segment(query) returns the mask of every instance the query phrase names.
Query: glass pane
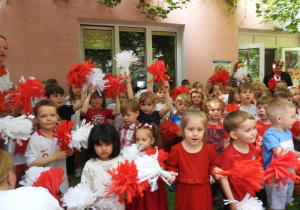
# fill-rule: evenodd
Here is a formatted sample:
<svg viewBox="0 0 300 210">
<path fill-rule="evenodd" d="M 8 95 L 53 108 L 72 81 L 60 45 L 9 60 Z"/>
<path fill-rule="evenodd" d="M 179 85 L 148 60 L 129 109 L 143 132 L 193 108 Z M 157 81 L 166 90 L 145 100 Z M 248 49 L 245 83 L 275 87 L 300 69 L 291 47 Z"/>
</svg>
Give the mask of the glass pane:
<svg viewBox="0 0 300 210">
<path fill-rule="evenodd" d="M 299 74 L 300 56 L 300 51 L 296 50 L 292 51 L 285 51 L 285 71 L 289 73 L 290 73 L 292 79 L 295 86 L 300 83 L 299 79 L 300 73 Z"/>
<path fill-rule="evenodd" d="M 171 77 L 172 82 L 173 80 L 173 84 L 176 80 L 175 76 L 176 74 L 176 55 L 175 57 L 176 49 L 175 51 L 176 47 L 175 45 L 176 41 L 176 33 L 174 32 L 153 32 L 152 37 L 152 62 L 154 62 L 158 60 L 163 60 L 168 67 L 167 70 L 168 70 L 167 74 L 172 75 Z"/>
<path fill-rule="evenodd" d="M 84 28 L 83 33 L 84 51 L 86 60 L 92 59 L 97 65 L 98 66 L 96 67 L 101 69 L 107 74 L 112 72 L 112 31 L 110 30 L 95 30 L 85 29 Z"/>
<path fill-rule="evenodd" d="M 138 63 L 136 65 L 132 65 L 130 68 L 130 74 L 132 82 L 133 89 L 135 93 L 141 89 L 143 89 L 147 88 L 147 84 L 146 57 L 145 58 L 146 52 L 146 38 L 145 29 L 141 28 L 136 28 L 120 27 L 119 31 L 120 41 L 120 51 L 127 50 L 132 50 L 136 55 L 139 59 Z"/>
<path fill-rule="evenodd" d="M 251 73 L 250 73 L 252 81 L 258 81 L 259 79 L 259 67 L 260 61 L 259 48 L 252 48 L 250 49 L 240 49 L 239 52 L 239 60 L 243 62 L 245 66 L 248 66 Z"/>
</svg>

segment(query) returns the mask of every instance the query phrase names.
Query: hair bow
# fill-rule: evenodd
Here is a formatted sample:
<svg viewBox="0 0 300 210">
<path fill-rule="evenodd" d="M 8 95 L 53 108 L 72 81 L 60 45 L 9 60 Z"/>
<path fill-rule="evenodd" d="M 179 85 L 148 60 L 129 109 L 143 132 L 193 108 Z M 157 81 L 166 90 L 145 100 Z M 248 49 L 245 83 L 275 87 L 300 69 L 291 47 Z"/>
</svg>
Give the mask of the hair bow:
<svg viewBox="0 0 300 210">
<path fill-rule="evenodd" d="M 147 129 L 152 130 L 153 126 L 148 124 L 149 123 L 145 123 L 144 126 L 141 122 L 136 128 L 137 129 L 144 127 L 145 128 L 149 128 Z"/>
</svg>

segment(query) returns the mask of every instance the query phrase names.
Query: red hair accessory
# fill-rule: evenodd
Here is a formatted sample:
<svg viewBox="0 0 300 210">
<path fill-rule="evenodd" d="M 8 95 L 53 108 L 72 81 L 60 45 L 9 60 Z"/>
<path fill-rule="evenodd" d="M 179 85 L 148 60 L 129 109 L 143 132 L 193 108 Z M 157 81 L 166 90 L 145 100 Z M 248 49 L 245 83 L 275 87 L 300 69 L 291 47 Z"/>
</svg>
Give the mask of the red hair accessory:
<svg viewBox="0 0 300 210">
<path fill-rule="evenodd" d="M 179 136 L 179 133 L 181 129 L 171 120 L 167 120 L 169 121 L 166 121 L 160 124 L 160 130 L 163 137 L 164 141 L 173 141 L 174 139 L 174 137 Z"/>
<path fill-rule="evenodd" d="M 183 93 L 189 94 L 189 88 L 185 87 L 182 85 L 178 87 L 176 87 L 173 89 L 172 98 L 174 100 L 176 100 L 177 96 L 181 94 L 185 94 Z"/>
<path fill-rule="evenodd" d="M 57 144 L 61 146 L 60 147 L 61 149 L 66 151 L 67 153 L 71 150 L 68 146 L 71 140 L 71 130 L 75 123 L 71 121 L 64 120 L 62 121 L 61 121 L 59 125 L 55 127 L 54 132 L 53 138 L 54 137 L 56 137 L 58 139 Z"/>
<path fill-rule="evenodd" d="M 214 75 L 208 79 L 210 80 L 212 84 L 221 83 L 222 83 L 223 86 L 226 86 L 227 85 L 230 78 L 229 72 L 226 70 L 220 70 L 216 72 L 215 75 Z"/>
<path fill-rule="evenodd" d="M 274 91 L 276 82 L 277 82 L 275 78 L 274 77 L 270 79 L 269 78 L 268 84 L 268 88 L 272 91 Z"/>
<path fill-rule="evenodd" d="M 0 112 L 4 112 L 6 109 L 7 108 L 4 102 L 4 97 L 2 92 L 0 90 Z"/>
<path fill-rule="evenodd" d="M 148 124 L 149 123 L 145 123 L 144 126 L 141 122 L 137 127 L 136 125 L 136 129 L 143 128 L 141 127 L 148 128 L 150 130 L 152 130 L 153 126 Z"/>
<path fill-rule="evenodd" d="M 157 84 L 162 83 L 160 84 L 164 85 L 165 81 L 169 81 L 170 80 L 170 76 L 166 75 L 167 69 L 168 66 L 165 67 L 165 65 L 164 61 L 160 60 L 157 61 L 153 63 L 148 67 L 147 68 L 147 72 L 148 72 L 153 75 L 153 79 L 148 82 L 151 86 L 153 82 L 156 82 Z"/>
<path fill-rule="evenodd" d="M 2 64 L 0 71 L 0 77 L 6 75 L 7 73 L 5 65 Z"/>
<path fill-rule="evenodd" d="M 125 93 L 126 88 L 126 84 L 120 82 L 124 79 L 120 74 L 120 76 L 116 74 L 109 74 L 104 77 L 103 80 L 107 80 L 109 81 L 104 84 L 105 85 L 104 92 L 106 93 L 105 96 L 107 98 L 113 98 L 120 95 L 120 93 Z"/>
<path fill-rule="evenodd" d="M 82 83 L 87 81 L 87 75 L 90 75 L 92 71 L 90 70 L 95 67 L 95 62 L 93 65 L 92 63 L 92 59 L 88 60 L 90 61 L 85 61 L 85 59 L 81 59 L 85 62 L 74 65 L 71 66 L 69 71 L 66 76 L 67 76 L 68 80 L 68 86 L 73 85 L 77 88 L 82 88 Z"/>
</svg>

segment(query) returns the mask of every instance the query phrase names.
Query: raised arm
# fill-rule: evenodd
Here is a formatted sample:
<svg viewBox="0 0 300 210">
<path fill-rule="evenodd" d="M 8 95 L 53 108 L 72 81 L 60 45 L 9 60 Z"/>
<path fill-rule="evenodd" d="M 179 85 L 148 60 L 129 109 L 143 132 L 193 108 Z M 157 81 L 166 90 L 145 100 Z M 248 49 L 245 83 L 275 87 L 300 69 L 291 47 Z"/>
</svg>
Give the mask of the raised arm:
<svg viewBox="0 0 300 210">
<path fill-rule="evenodd" d="M 121 113 L 120 110 L 120 103 L 118 95 L 116 98 L 115 96 L 116 107 L 116 111 L 115 109 L 112 113 L 113 116 L 115 116 Z"/>
<path fill-rule="evenodd" d="M 80 111 L 80 115 L 83 116 L 85 116 L 87 113 L 89 106 L 90 101 L 93 91 L 94 89 L 95 91 L 95 87 L 91 84 L 89 87 L 88 94 L 84 102 Z"/>
<path fill-rule="evenodd" d="M 166 104 L 164 108 L 159 111 L 159 114 L 162 119 L 171 109 L 171 101 L 169 93 L 169 83 L 166 81 L 164 85 L 165 99 Z"/>
<path fill-rule="evenodd" d="M 85 96 L 85 92 L 82 92 L 81 90 L 81 98 L 80 102 L 73 105 L 73 111 L 77 111 L 78 110 L 81 108 L 82 108 L 83 105 L 86 98 Z"/>
<path fill-rule="evenodd" d="M 127 90 L 128 99 L 134 99 L 134 95 L 132 87 L 130 75 L 125 74 L 125 79 Z"/>
</svg>

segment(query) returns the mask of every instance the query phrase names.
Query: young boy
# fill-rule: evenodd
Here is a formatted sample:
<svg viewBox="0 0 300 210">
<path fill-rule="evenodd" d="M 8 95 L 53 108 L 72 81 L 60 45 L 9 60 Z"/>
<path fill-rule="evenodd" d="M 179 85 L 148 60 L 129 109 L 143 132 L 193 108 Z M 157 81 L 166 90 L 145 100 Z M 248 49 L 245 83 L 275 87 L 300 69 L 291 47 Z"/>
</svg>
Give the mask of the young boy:
<svg viewBox="0 0 300 210">
<path fill-rule="evenodd" d="M 178 95 L 175 101 L 175 104 L 176 114 L 171 117 L 170 120 L 171 120 L 179 127 L 181 127 L 181 119 L 184 113 L 184 112 L 188 110 L 191 104 L 191 99 L 189 95 L 187 94 L 182 94 Z"/>
<path fill-rule="evenodd" d="M 240 106 L 240 110 L 245 111 L 251 114 L 255 117 L 256 115 L 256 106 L 252 104 L 251 104 L 254 98 L 254 86 L 250 83 L 243 83 L 238 87 L 238 91 L 240 98 L 241 101 Z"/>
<path fill-rule="evenodd" d="M 255 119 L 253 115 L 244 111 L 238 110 L 228 113 L 224 119 L 223 124 L 224 129 L 230 136 L 233 141 L 225 150 L 223 153 L 221 163 L 221 169 L 226 170 L 230 170 L 234 161 L 230 158 L 237 156 L 242 160 L 249 160 L 258 159 L 258 155 L 254 145 L 255 140 L 257 133 L 255 123 Z M 227 199 L 240 201 L 244 198 L 247 193 L 247 191 L 244 187 L 234 180 L 230 176 L 220 180 L 224 192 Z M 236 203 L 230 203 L 230 209 L 236 209 Z M 253 194 L 252 197 L 256 197 Z"/>
<path fill-rule="evenodd" d="M 137 118 L 139 114 L 139 104 L 136 100 L 132 99 L 127 99 L 121 106 L 120 110 L 124 124 L 119 128 L 119 134 L 121 142 L 121 146 L 123 150 L 124 146 L 129 146 L 132 144 L 135 130 L 136 126 Z"/>
<path fill-rule="evenodd" d="M 71 156 L 73 153 L 72 149 L 68 154 L 60 148 L 57 144 L 57 139 L 53 137 L 53 130 L 56 125 L 58 118 L 57 110 L 54 103 L 48 100 L 42 100 L 35 105 L 34 109 L 34 113 L 35 117 L 34 120 L 38 124 L 38 129 L 31 137 L 28 144 L 25 155 L 26 159 L 26 162 L 29 167 L 37 166 L 50 167 L 52 168 L 63 167 L 64 173 L 64 178 L 67 178 L 66 161 L 67 156 Z M 62 184 L 60 187 L 60 192 L 65 193 L 69 187 L 67 179 Z"/>
<path fill-rule="evenodd" d="M 287 100 L 288 101 L 292 101 L 293 93 L 288 89 L 281 89 L 283 88 L 276 90 L 273 95 L 274 95 L 274 98 L 279 99 Z"/>
<path fill-rule="evenodd" d="M 292 135 L 289 129 L 290 129 L 296 120 L 295 116 L 296 110 L 295 105 L 291 102 L 284 100 L 278 99 L 274 99 L 268 104 L 267 109 L 267 115 L 270 120 L 272 125 L 271 128 L 266 131 L 263 137 L 263 143 L 264 169 L 271 164 L 271 161 L 273 154 L 279 156 L 283 150 L 283 152 L 294 151 L 294 147 L 293 142 Z M 269 207 L 271 209 L 285 209 L 287 204 L 292 203 L 292 193 L 295 185 L 287 181 L 288 185 L 284 187 L 280 184 L 279 190 L 277 189 L 279 185 L 273 184 L 273 187 L 267 184 L 265 184 Z M 297 155 L 299 158 L 299 153 L 295 152 Z"/>
<path fill-rule="evenodd" d="M 282 80 L 280 80 L 276 82 L 274 89 L 275 91 L 281 89 L 287 89 L 287 85 L 286 81 Z"/>
</svg>

